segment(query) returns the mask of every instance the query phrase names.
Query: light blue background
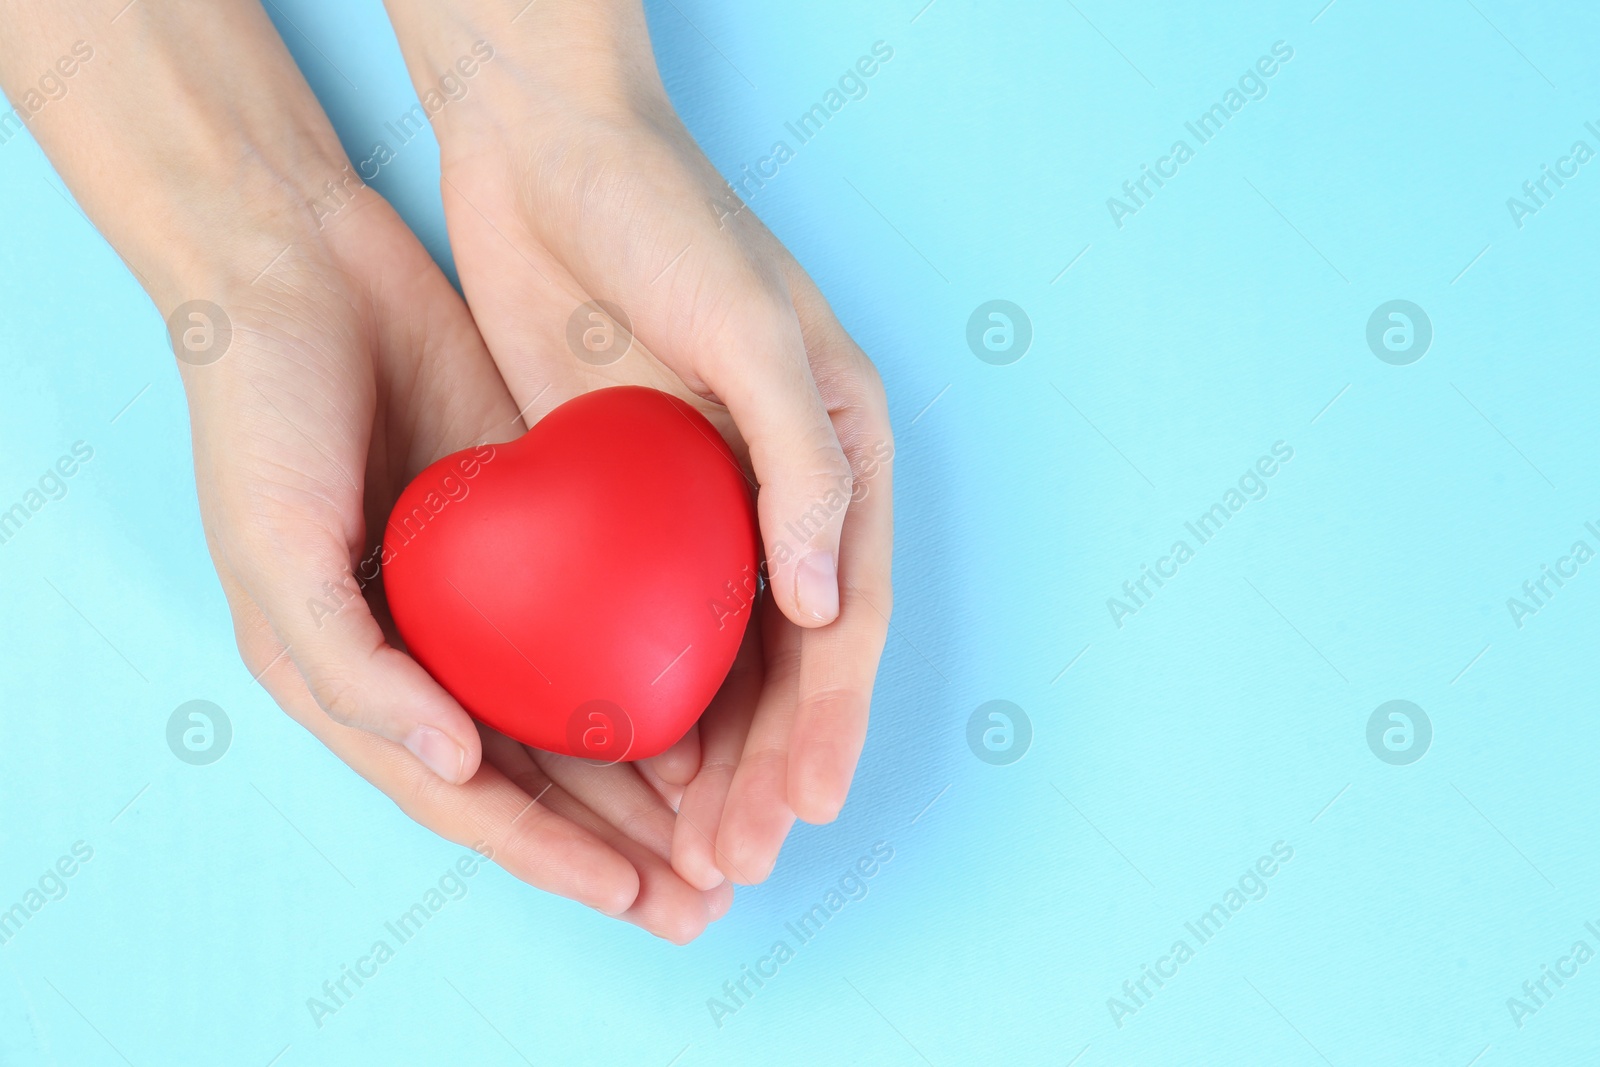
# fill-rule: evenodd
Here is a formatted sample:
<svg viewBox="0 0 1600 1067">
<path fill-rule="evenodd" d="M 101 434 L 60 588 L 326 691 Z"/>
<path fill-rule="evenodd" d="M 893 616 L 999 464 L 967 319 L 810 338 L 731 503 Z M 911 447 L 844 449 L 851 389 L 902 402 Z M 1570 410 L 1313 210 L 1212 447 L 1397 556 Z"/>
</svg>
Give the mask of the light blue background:
<svg viewBox="0 0 1600 1067">
<path fill-rule="evenodd" d="M 768 5 L 666 0 L 649 8 L 664 77 L 688 124 L 725 175 L 755 160 L 878 39 L 895 57 L 751 203 L 812 273 L 886 377 L 897 430 L 897 604 L 861 774 L 837 824 L 796 830 L 773 876 L 690 948 L 676 948 L 486 869 L 320 1030 L 305 1004 L 462 854 L 411 823 L 277 710 L 240 665 L 197 520 L 182 394 L 160 318 L 26 137 L 0 147 L 1 506 L 10 506 L 79 438 L 95 457 L 0 553 L 0 909 L 81 839 L 95 855 L 0 953 L 0 1058 L 8 1063 L 965 1064 L 1503 1064 L 1593 1061 L 1600 962 L 1589 963 L 1519 1029 L 1506 1002 L 1600 923 L 1594 657 L 1600 564 L 1590 564 L 1519 630 L 1505 602 L 1600 518 L 1594 320 L 1600 162 L 1592 162 L 1519 231 L 1504 202 L 1600 120 L 1600 17 L 1580 4 L 1522 5 L 1506 0 L 1169 5 L 956 0 Z M 355 156 L 413 101 L 378 0 L 281 0 L 277 22 Z M 1105 203 L 1280 39 L 1295 57 L 1120 230 Z M 1105 604 L 1280 439 L 1295 458 L 1134 616 L 1116 627 Z M 706 1005 L 880 840 L 895 850 L 869 887 L 719 1028 Z M 1294 858 L 1120 1028 L 1107 1004 L 1278 841 Z M 433 145 L 409 146 L 377 181 L 438 255 L 444 254 Z M 222 762 L 195 768 L 173 758 L 163 732 L 174 707 L 198 697 L 225 707 L 236 734 Z M 1367 717 L 1389 699 L 1414 700 L 1433 721 L 1432 749 L 1409 767 L 1384 764 L 1366 746 Z M 991 367 L 965 345 L 968 314 L 996 297 L 1026 308 L 1036 337 L 1020 363 Z M 1366 347 L 1367 316 L 1391 298 L 1426 308 L 1436 336 L 1421 362 L 1391 367 Z M 992 698 L 1024 707 L 1035 737 L 1019 763 L 990 767 L 967 749 L 967 718 Z"/>
</svg>

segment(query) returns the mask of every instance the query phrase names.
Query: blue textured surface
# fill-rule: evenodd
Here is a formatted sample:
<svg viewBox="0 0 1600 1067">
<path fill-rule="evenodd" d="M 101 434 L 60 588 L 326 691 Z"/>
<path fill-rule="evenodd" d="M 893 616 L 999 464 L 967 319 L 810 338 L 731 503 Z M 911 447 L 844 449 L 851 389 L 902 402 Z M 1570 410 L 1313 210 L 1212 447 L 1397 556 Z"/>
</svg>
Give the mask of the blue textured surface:
<svg viewBox="0 0 1600 1067">
<path fill-rule="evenodd" d="M 813 274 L 887 379 L 898 436 L 897 607 L 866 754 L 849 806 L 834 826 L 796 829 L 775 874 L 690 948 L 675 948 L 485 868 L 320 1028 L 306 1005 L 462 855 L 410 822 L 279 712 L 240 665 L 197 521 L 182 395 L 160 318 L 25 136 L 0 146 L 1 509 L 82 440 L 94 454 L 0 551 L 0 909 L 22 902 L 58 858 L 93 849 L 0 951 L 0 1058 L 9 1063 L 609 1063 L 1496 1064 L 1592 1062 L 1600 963 L 1578 964 L 1600 946 L 1594 647 L 1600 564 L 1560 563 L 1578 540 L 1600 551 L 1593 315 L 1600 161 L 1530 201 L 1520 189 L 1583 142 L 1600 151 L 1599 18 L 1587 7 L 1471 0 L 1204 5 L 995 3 L 745 5 L 672 0 L 650 7 L 663 74 L 692 131 L 730 179 L 787 140 L 796 153 L 750 202 Z M 379 3 L 279 0 L 279 24 L 355 157 L 412 99 Z M 424 136 L 374 181 L 444 257 L 434 145 Z M 195 698 L 225 707 L 235 734 L 222 761 L 198 768 L 172 758 L 164 733 L 173 708 Z M 968 349 L 968 315 L 995 298 L 1025 308 L 1034 338 L 1021 361 L 993 366 Z M 1032 721 L 1032 747 L 1008 766 L 974 758 L 968 719 L 987 700 L 1013 700 Z M 1395 366 L 1368 347 L 1367 319 L 1391 299 L 1424 308 L 1434 336 L 1421 360 Z M 784 129 L 879 40 L 895 56 L 804 146 Z M 1368 718 L 1387 700 L 1413 701 L 1431 721 L 1431 747 L 1413 763 L 1368 740 Z M 894 857 L 806 943 L 787 929 L 881 841 Z M 794 956 L 718 1025 L 707 1005 L 782 939 Z M 1220 101 L 1227 120 L 1203 142 L 1185 126 Z M 1186 526 L 1219 502 L 1228 518 L 1203 540 Z M 1527 598 L 1545 563 L 1577 575 Z M 1126 195 L 1146 164 L 1176 175 Z M 1282 41 L 1272 76 L 1239 82 Z"/>
</svg>

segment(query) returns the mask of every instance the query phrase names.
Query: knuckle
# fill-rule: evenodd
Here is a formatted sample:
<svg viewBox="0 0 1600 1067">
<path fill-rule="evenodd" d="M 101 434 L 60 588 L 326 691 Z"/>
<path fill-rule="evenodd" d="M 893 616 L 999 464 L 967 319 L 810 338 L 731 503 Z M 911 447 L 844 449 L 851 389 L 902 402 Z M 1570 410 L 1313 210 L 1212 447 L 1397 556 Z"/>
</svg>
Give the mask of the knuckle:
<svg viewBox="0 0 1600 1067">
<path fill-rule="evenodd" d="M 789 332 L 798 328 L 786 321 L 794 316 L 783 294 L 754 274 L 743 274 L 726 284 L 720 301 L 704 301 L 707 316 L 697 323 L 693 332 L 701 336 L 706 354 L 710 359 L 723 361 L 723 370 L 732 370 L 731 363 L 745 360 L 751 352 L 766 353 L 775 358 L 781 358 L 796 346 L 785 343 Z"/>
<path fill-rule="evenodd" d="M 252 579 L 265 580 L 298 572 L 317 575 L 338 574 L 350 566 L 349 553 L 342 542 L 351 535 L 350 524 L 338 515 L 333 501 L 290 499 L 264 489 L 254 478 L 237 475 L 208 490 L 201 506 L 208 514 L 208 535 L 214 538 L 216 555 L 250 588 Z"/>
<path fill-rule="evenodd" d="M 401 782 L 396 802 L 399 808 L 421 824 L 428 825 L 428 814 L 439 811 L 445 799 L 443 794 L 450 786 L 437 776 L 429 772 L 414 761 L 407 761 L 408 771 Z"/>
<path fill-rule="evenodd" d="M 787 746 L 763 745 L 744 754 L 741 764 L 756 774 L 757 779 L 761 777 L 761 773 L 764 769 L 769 770 L 787 767 L 789 755 Z"/>
<path fill-rule="evenodd" d="M 840 683 L 835 683 L 808 694 L 802 700 L 802 711 L 806 716 L 832 723 L 860 716 L 864 719 L 867 708 L 862 693 L 856 686 Z"/>
<path fill-rule="evenodd" d="M 821 444 L 814 450 L 811 468 L 812 494 L 821 497 L 827 497 L 836 492 L 841 493 L 848 498 L 853 491 L 855 475 L 851 464 L 838 444 L 830 440 L 827 444 Z"/>
<path fill-rule="evenodd" d="M 352 677 L 340 671 L 326 671 L 317 678 L 313 691 L 320 706 L 334 721 L 347 726 L 361 726 L 363 702 L 361 688 Z"/>
<path fill-rule="evenodd" d="M 887 407 L 887 396 L 881 375 L 874 363 L 854 342 L 844 338 L 829 346 L 829 384 L 845 406 L 858 406 L 874 410 Z"/>
<path fill-rule="evenodd" d="M 720 755 L 703 758 L 699 771 L 700 775 L 708 775 L 714 777 L 731 778 L 739 765 L 739 759 L 735 756 L 727 756 Z"/>
<path fill-rule="evenodd" d="M 664 836 L 670 841 L 670 823 L 663 812 L 654 812 L 645 808 L 638 808 L 625 813 L 618 824 L 618 829 L 624 837 L 632 840 L 647 841 Z"/>
</svg>

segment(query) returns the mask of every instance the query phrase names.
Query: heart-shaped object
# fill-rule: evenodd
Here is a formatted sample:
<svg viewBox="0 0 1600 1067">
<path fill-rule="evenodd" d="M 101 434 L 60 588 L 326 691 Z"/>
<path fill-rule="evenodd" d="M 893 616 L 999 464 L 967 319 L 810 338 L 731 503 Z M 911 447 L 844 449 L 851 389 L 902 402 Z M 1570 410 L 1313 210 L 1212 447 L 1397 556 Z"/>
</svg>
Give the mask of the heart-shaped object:
<svg viewBox="0 0 1600 1067">
<path fill-rule="evenodd" d="M 656 756 L 682 737 L 708 705 L 733 663 L 756 600 L 758 534 L 751 492 L 736 458 L 715 428 L 689 404 L 653 389 L 627 386 L 591 391 L 560 405 L 515 442 L 464 450 L 426 467 L 400 495 L 385 530 L 382 571 L 388 605 L 411 654 L 475 718 L 522 743 L 553 752 L 611 762 Z"/>
</svg>

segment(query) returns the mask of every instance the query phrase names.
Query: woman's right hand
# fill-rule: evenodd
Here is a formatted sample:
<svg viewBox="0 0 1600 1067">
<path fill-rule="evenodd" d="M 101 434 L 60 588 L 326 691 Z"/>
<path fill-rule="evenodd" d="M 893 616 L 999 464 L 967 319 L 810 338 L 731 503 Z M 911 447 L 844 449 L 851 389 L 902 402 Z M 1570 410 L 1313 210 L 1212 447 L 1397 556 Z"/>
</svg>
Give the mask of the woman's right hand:
<svg viewBox="0 0 1600 1067">
<path fill-rule="evenodd" d="M 379 589 L 361 584 L 395 498 L 410 478 L 437 458 L 471 445 L 508 440 L 523 431 L 520 416 L 461 298 L 387 202 L 355 180 L 330 125 L 255 0 L 215 0 L 204 19 L 147 4 L 129 7 L 116 27 L 127 47 L 102 53 L 70 96 L 33 122 L 34 133 L 84 208 L 141 279 L 171 330 L 189 400 L 201 518 L 246 665 L 286 711 L 417 821 L 451 840 L 482 849 L 516 877 L 683 943 L 729 907 L 731 887 L 695 890 L 670 868 L 673 816 L 660 787 L 629 765 L 604 768 L 532 751 L 478 725 L 394 642 Z M 70 1 L 47 10 L 0 1 L 0 62 L 8 89 L 90 18 L 87 6 Z"/>
<path fill-rule="evenodd" d="M 732 887 L 694 890 L 670 869 L 674 812 L 632 766 L 601 767 L 530 750 L 474 722 L 414 660 L 393 645 L 381 595 L 371 577 L 389 509 L 410 478 L 436 459 L 469 446 L 513 439 L 524 427 L 462 301 L 401 220 L 376 194 L 363 190 L 316 234 L 307 232 L 254 281 L 241 274 L 219 295 L 231 322 L 231 344 L 214 362 L 182 367 L 192 413 L 197 480 L 207 539 L 230 606 L 244 662 L 282 707 L 416 820 L 453 841 L 475 845 L 526 882 L 631 921 L 677 943 L 692 939 L 730 904 Z M 193 358 L 178 336 L 180 359 Z"/>
</svg>

